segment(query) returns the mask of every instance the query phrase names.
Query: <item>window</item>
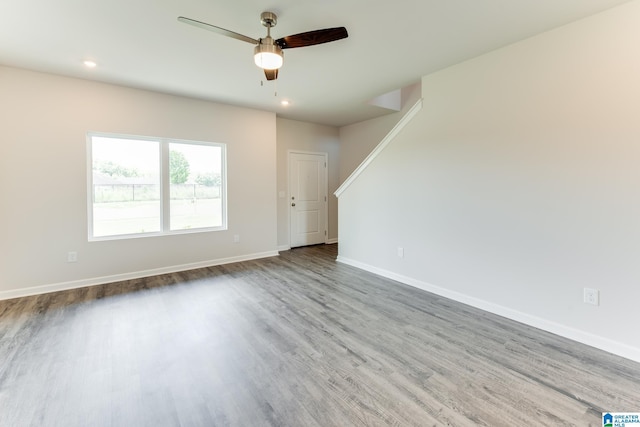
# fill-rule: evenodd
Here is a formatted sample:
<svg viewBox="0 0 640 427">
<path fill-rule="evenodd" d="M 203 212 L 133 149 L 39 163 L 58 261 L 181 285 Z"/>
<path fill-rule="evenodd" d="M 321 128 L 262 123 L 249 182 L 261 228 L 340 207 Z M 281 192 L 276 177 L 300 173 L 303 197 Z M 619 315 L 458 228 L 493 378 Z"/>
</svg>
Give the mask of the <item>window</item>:
<svg viewBox="0 0 640 427">
<path fill-rule="evenodd" d="M 89 206 L 89 240 L 98 240 L 226 229 L 226 198 L 225 145 L 214 143 L 89 133 L 87 139 L 89 170 L 88 176 Z"/>
</svg>

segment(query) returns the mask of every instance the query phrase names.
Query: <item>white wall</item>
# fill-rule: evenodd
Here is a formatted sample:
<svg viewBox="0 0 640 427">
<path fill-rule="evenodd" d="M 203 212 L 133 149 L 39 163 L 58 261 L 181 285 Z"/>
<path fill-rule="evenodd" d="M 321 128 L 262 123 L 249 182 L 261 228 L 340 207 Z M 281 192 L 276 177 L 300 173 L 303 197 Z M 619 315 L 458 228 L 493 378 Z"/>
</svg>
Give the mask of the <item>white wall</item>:
<svg viewBox="0 0 640 427">
<path fill-rule="evenodd" d="M 288 196 L 288 151 L 297 150 L 309 152 L 322 152 L 328 154 L 328 241 L 336 241 L 338 236 L 338 213 L 337 200 L 333 195 L 339 184 L 339 169 L 340 141 L 338 136 L 339 128 L 279 118 L 276 120 L 277 126 L 277 184 L 278 192 L 282 191 Z M 289 200 L 285 198 L 278 198 L 278 248 L 285 249 L 290 247 L 289 224 Z"/>
<path fill-rule="evenodd" d="M 405 114 L 421 97 L 421 84 L 417 83 L 402 89 L 401 97 L 402 103 L 402 108 L 400 112 L 393 113 L 365 121 L 342 127 L 339 129 L 340 147 L 340 167 L 339 174 L 341 185 L 350 175 L 386 136 Z"/>
<path fill-rule="evenodd" d="M 385 275 L 640 361 L 640 335 L 637 317 L 640 292 L 640 58 L 640 0 L 619 7 L 422 78 L 424 109 L 342 195 L 339 201 L 340 259 Z M 582 303 L 584 286 L 601 290 L 600 307 Z M 397 257 L 397 247 L 404 247 L 405 258 Z"/>
<path fill-rule="evenodd" d="M 276 121 L 275 114 L 117 86 L 5 67 L 0 67 L 0 196 L 2 207 L 0 214 L 0 299 L 29 293 L 107 281 L 117 278 L 227 261 L 275 254 L 277 249 L 276 162 Z M 228 166 L 228 231 L 98 242 L 87 242 L 86 135 L 88 131 L 154 136 L 226 143 Z M 78 251 L 78 263 L 66 263 L 67 251 Z M 240 234 L 240 243 L 233 243 L 233 234 Z"/>
</svg>

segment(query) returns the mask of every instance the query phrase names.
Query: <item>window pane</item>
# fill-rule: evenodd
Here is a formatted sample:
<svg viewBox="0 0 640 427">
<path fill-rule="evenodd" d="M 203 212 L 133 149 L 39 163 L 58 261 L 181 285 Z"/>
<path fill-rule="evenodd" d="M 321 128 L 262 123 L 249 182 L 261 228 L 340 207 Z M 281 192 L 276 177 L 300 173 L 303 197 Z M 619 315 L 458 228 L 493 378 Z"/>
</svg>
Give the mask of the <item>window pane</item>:
<svg viewBox="0 0 640 427">
<path fill-rule="evenodd" d="M 169 143 L 170 197 L 170 230 L 179 230 L 216 227 L 223 226 L 223 218 L 222 187 L 223 181 L 222 172 L 222 147 L 218 146 L 177 143 Z"/>
<path fill-rule="evenodd" d="M 97 237 L 156 232 L 161 231 L 159 142 L 152 141 L 107 137 L 91 136 L 92 161 L 93 209 L 93 236 Z"/>
</svg>

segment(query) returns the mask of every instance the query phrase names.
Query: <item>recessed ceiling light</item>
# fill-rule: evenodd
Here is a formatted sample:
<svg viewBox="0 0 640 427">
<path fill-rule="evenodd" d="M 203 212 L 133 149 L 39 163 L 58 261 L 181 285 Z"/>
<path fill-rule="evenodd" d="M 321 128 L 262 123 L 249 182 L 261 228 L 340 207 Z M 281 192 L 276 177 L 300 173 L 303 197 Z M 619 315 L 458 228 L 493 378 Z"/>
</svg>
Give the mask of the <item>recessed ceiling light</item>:
<svg viewBox="0 0 640 427">
<path fill-rule="evenodd" d="M 95 68 L 97 65 L 98 64 L 94 61 L 90 60 L 86 60 L 82 63 L 88 68 Z"/>
<path fill-rule="evenodd" d="M 282 100 L 281 103 L 282 106 L 286 106 L 290 105 L 290 101 L 286 100 Z"/>
</svg>

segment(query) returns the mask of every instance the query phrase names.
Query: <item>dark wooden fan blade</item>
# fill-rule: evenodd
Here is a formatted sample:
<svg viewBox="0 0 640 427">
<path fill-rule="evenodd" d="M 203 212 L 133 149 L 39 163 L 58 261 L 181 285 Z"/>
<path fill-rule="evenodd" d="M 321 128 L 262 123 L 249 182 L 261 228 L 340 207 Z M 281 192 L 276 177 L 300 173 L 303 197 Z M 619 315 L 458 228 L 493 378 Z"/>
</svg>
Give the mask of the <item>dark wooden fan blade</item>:
<svg viewBox="0 0 640 427">
<path fill-rule="evenodd" d="M 315 45 L 334 41 L 346 38 L 349 36 L 345 27 L 337 27 L 335 28 L 331 28 L 311 31 L 303 33 L 287 36 L 277 40 L 274 42 L 283 49 L 303 47 Z"/>
<path fill-rule="evenodd" d="M 229 37 L 250 43 L 254 44 L 258 44 L 259 40 L 251 38 L 235 32 L 219 27 L 199 21 L 191 19 L 186 17 L 181 16 L 176 19 L 181 22 L 201 28 L 210 31 Z"/>
<path fill-rule="evenodd" d="M 268 70 L 269 69 L 264 69 L 264 71 L 265 75 L 268 81 L 277 79 L 278 75 L 278 69 Z"/>
</svg>

